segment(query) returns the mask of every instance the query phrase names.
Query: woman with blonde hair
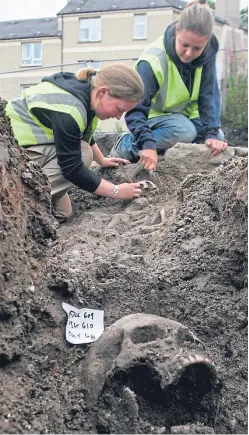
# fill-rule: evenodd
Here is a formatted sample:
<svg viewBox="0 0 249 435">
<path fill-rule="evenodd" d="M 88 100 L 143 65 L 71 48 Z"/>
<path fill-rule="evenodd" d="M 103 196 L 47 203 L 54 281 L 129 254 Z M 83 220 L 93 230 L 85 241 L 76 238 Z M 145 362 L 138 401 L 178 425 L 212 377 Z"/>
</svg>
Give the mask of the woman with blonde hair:
<svg viewBox="0 0 249 435">
<path fill-rule="evenodd" d="M 141 191 L 139 183 L 126 183 L 115 185 L 101 178 L 88 168 L 93 159 L 102 166 L 116 166 L 130 162 L 121 158 L 105 158 L 94 140 L 92 135 L 97 125 L 97 121 L 112 118 L 120 119 L 123 113 L 132 109 L 143 99 L 144 91 L 143 83 L 138 73 L 133 69 L 125 65 L 116 63 L 105 67 L 96 73 L 93 69 L 87 68 L 80 70 L 75 74 L 62 72 L 43 78 L 42 82 L 23 91 L 21 95 L 8 103 L 6 109 L 6 114 L 10 119 L 14 135 L 20 146 L 24 147 L 30 158 L 38 162 L 50 180 L 54 216 L 61 222 L 67 219 L 73 213 L 68 192 L 73 185 L 98 195 L 121 199 L 129 199 L 140 196 Z"/>
<path fill-rule="evenodd" d="M 213 33 L 213 15 L 211 10 L 204 0 L 190 2 L 181 13 L 179 20 L 169 25 L 164 34 L 151 44 L 142 54 L 138 60 L 137 69 L 144 83 L 146 93 L 144 101 L 126 114 L 126 123 L 132 134 L 126 134 L 120 137 L 117 143 L 111 151 L 111 155 L 125 158 L 133 162 L 140 160 L 145 169 L 155 170 L 158 160 L 157 153 L 163 153 L 178 142 L 190 143 L 195 141 L 205 143 L 209 146 L 213 156 L 225 149 L 227 145 L 224 141 L 224 135 L 220 128 L 220 98 L 216 74 L 216 55 L 218 51 L 218 42 Z"/>
</svg>

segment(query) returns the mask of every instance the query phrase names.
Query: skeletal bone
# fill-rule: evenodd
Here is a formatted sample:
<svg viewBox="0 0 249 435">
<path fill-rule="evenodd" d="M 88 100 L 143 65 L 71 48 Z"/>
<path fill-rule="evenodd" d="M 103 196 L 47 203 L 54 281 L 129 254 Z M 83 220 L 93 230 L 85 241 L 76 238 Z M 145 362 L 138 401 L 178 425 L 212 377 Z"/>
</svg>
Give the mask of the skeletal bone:
<svg viewBox="0 0 249 435">
<path fill-rule="evenodd" d="M 156 185 L 156 184 L 149 180 L 141 180 L 143 181 L 139 181 L 139 183 L 144 189 L 148 189 L 150 186 L 151 190 L 159 189 L 158 188 Z"/>
<path fill-rule="evenodd" d="M 206 367 L 205 378 L 202 382 L 208 381 L 210 385 L 216 384 L 216 371 L 214 366 L 206 354 L 200 355 L 200 344 L 189 330 L 180 323 L 158 316 L 138 313 L 126 316 L 122 318 L 109 327 L 102 335 L 92 346 L 85 363 L 83 377 L 87 392 L 85 397 L 87 405 L 90 407 L 96 403 L 107 380 L 111 380 L 118 373 L 128 373 L 142 361 L 144 365 L 148 364 L 153 370 L 160 381 L 160 385 L 163 390 L 167 389 L 169 385 L 176 385 L 179 381 L 182 375 L 190 366 L 194 367 L 201 366 Z"/>
</svg>

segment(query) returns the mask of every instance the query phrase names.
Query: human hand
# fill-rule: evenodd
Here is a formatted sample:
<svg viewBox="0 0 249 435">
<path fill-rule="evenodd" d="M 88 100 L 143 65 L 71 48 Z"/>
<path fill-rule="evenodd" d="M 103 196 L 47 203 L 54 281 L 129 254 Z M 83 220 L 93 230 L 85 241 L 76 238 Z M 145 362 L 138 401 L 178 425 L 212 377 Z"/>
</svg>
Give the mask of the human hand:
<svg viewBox="0 0 249 435">
<path fill-rule="evenodd" d="M 120 158 L 114 157 L 112 157 L 108 158 L 106 157 L 102 160 L 101 165 L 103 167 L 117 167 L 121 164 L 129 164 L 130 162 L 128 160 Z"/>
<path fill-rule="evenodd" d="M 140 158 L 140 162 L 146 170 L 156 170 L 156 167 L 158 162 L 158 158 L 156 150 L 148 149 L 141 151 Z"/>
<path fill-rule="evenodd" d="M 142 190 L 140 184 L 141 183 L 123 183 L 119 185 L 118 184 L 119 192 L 116 197 L 118 199 L 130 199 L 134 198 L 139 197 L 142 192 Z"/>
<path fill-rule="evenodd" d="M 211 157 L 213 157 L 226 149 L 228 144 L 227 143 L 213 138 L 210 138 L 205 140 L 205 144 L 210 148 L 211 152 Z"/>
</svg>

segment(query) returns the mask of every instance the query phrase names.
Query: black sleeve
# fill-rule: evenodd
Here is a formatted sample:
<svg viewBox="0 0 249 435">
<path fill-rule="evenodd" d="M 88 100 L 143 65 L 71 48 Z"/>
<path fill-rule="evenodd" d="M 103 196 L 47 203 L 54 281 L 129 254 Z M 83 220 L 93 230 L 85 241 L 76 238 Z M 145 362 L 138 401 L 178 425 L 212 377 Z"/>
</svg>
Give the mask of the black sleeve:
<svg viewBox="0 0 249 435">
<path fill-rule="evenodd" d="M 215 58 L 212 58 L 208 63 L 204 65 L 202 73 L 201 84 L 198 103 L 201 122 L 202 124 L 202 134 L 205 139 L 212 138 L 217 138 L 220 125 L 220 97 L 216 73 L 216 69 Z"/>
<path fill-rule="evenodd" d="M 92 137 L 89 143 L 92 148 L 93 144 L 94 146 L 96 142 L 93 136 Z"/>
<path fill-rule="evenodd" d="M 94 172 L 84 166 L 81 155 L 81 144 L 80 146 L 81 135 L 80 130 L 75 120 L 70 115 L 58 112 L 54 112 L 50 112 L 52 128 L 54 133 L 56 152 L 59 166 L 60 166 L 63 176 L 68 180 L 80 188 L 81 188 L 92 193 L 97 189 L 102 179 Z"/>
<path fill-rule="evenodd" d="M 159 86 L 155 76 L 148 62 L 141 61 L 138 66 L 138 72 L 143 80 L 145 91 L 145 95 L 143 101 L 139 104 L 133 109 L 126 114 L 125 118 L 128 129 L 130 130 L 134 138 L 135 143 L 140 150 L 151 149 L 156 150 L 156 142 L 154 138 L 153 133 L 148 124 L 148 117 L 151 107 L 151 102 L 154 96 L 158 92 Z"/>
</svg>

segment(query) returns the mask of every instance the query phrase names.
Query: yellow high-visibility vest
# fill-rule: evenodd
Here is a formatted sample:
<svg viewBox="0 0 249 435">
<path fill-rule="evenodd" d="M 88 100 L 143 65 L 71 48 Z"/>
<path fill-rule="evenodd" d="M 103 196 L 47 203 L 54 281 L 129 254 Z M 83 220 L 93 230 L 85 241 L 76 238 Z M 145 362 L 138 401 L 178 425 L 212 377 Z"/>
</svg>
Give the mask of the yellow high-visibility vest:
<svg viewBox="0 0 249 435">
<path fill-rule="evenodd" d="M 139 58 L 137 64 L 138 65 L 140 61 L 144 61 L 148 62 L 159 84 L 159 89 L 152 99 L 151 109 L 148 118 L 175 113 L 181 113 L 185 115 L 190 119 L 199 118 L 198 103 L 202 72 L 203 67 L 197 67 L 195 71 L 193 87 L 191 96 L 186 87 L 176 66 L 166 52 L 163 39 L 163 35 L 151 44 L 148 47 Z"/>
<path fill-rule="evenodd" d="M 26 147 L 27 146 L 43 144 L 54 144 L 54 138 L 53 130 L 46 127 L 36 118 L 32 112 L 32 108 L 42 108 L 68 114 L 75 120 L 79 127 L 83 140 L 90 141 L 90 137 L 85 138 L 84 133 L 87 127 L 87 112 L 85 107 L 81 101 L 73 95 L 50 82 L 43 82 L 37 85 L 32 86 L 22 92 L 20 96 L 11 101 L 7 104 L 5 113 L 10 119 L 13 132 L 20 146 Z M 96 128 L 98 120 L 96 116 L 92 120 L 91 130 L 90 135 Z"/>
</svg>

